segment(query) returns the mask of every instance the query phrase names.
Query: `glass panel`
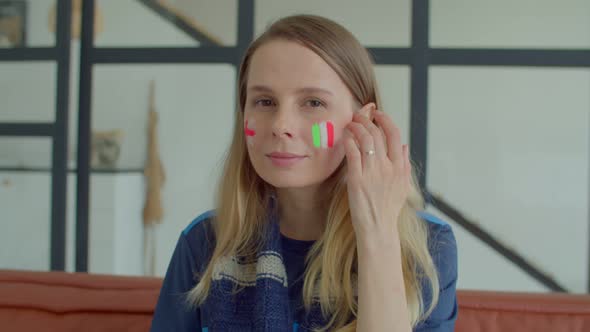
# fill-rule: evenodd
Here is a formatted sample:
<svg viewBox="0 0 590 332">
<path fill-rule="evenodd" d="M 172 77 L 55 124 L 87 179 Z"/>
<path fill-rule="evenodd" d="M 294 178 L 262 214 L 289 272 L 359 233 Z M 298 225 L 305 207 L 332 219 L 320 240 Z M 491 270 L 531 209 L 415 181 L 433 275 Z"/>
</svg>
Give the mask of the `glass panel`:
<svg viewBox="0 0 590 332">
<path fill-rule="evenodd" d="M 262 33 L 267 26 L 281 17 L 296 14 L 314 14 L 324 16 L 336 21 L 352 32 L 361 42 L 365 46 L 376 47 L 407 46 L 411 44 L 410 40 L 411 4 L 410 0 L 371 0 L 362 2 L 353 0 L 337 0 L 315 1 L 311 0 L 293 1 L 283 0 L 279 1 L 273 0 L 256 0 L 255 5 L 255 35 Z"/>
<path fill-rule="evenodd" d="M 66 202 L 66 237 L 65 252 L 66 256 L 65 267 L 65 271 L 70 272 L 75 272 L 76 234 L 76 215 L 77 203 L 76 199 L 77 195 L 77 176 L 75 172 L 69 171 L 67 178 L 67 189 L 66 193 L 67 197 Z M 93 203 L 91 202 L 91 208 Z"/>
<path fill-rule="evenodd" d="M 410 138 L 410 68 L 407 66 L 379 65 L 374 67 L 379 86 L 379 89 L 383 105 L 382 107 L 385 112 L 390 115 L 400 130 L 403 143 L 408 143 Z"/>
<path fill-rule="evenodd" d="M 56 70 L 56 66 L 54 62 L 0 62 L 0 99 L 1 103 L 0 110 L 0 122 L 53 122 L 55 118 Z"/>
<path fill-rule="evenodd" d="M 51 167 L 52 153 L 52 139 L 33 137 L 31 138 L 27 137 L 23 138 L 19 137 L 0 137 L 0 168 L 8 168 L 27 169 L 31 168 L 36 169 L 43 169 L 47 170 Z"/>
<path fill-rule="evenodd" d="M 14 1 L 4 1 L 0 2 L 0 48 L 25 47 L 51 47 L 55 45 L 55 28 L 54 24 L 55 10 L 55 1 L 33 1 L 18 0 Z"/>
<path fill-rule="evenodd" d="M 50 266 L 50 257 L 51 175 L 47 172 L 25 172 L 18 170 L 5 170 L 0 170 L 0 210 L 3 214 L 3 221 L 0 225 L 0 269 L 48 270 Z M 52 140 L 45 138 L 8 138 L 0 137 L 0 158 L 2 167 L 8 165 L 13 166 L 23 164 L 29 166 L 36 164 L 45 167 L 51 163 L 50 148 Z M 23 243 L 28 244 L 23 247 Z"/>
<path fill-rule="evenodd" d="M 98 2 L 96 9 L 96 18 L 104 23 L 96 30 L 95 45 L 103 47 L 165 47 L 188 46 L 195 47 L 201 44 L 199 36 L 204 36 L 215 45 L 224 46 L 235 46 L 237 39 L 237 0 L 153 0 L 147 5 L 140 1 L 132 0 L 105 0 Z M 131 17 L 133 22 L 129 23 Z"/>
<path fill-rule="evenodd" d="M 154 106 L 158 114 L 157 130 L 159 155 L 167 179 L 162 190 L 162 206 L 165 212 L 163 221 L 158 232 L 155 274 L 164 274 L 179 234 L 197 214 L 212 208 L 214 190 L 223 156 L 229 146 L 234 124 L 236 71 L 232 65 L 167 65 L 100 65 L 95 67 L 93 87 L 93 126 L 95 134 L 102 131 L 104 140 L 111 143 L 95 144 L 94 151 L 102 158 L 95 158 L 94 168 L 99 171 L 93 173 L 91 181 L 91 199 L 89 253 L 89 271 L 95 273 L 142 274 L 142 213 L 145 197 L 145 180 L 143 171 L 147 158 L 147 137 L 150 82 L 155 82 Z"/>
<path fill-rule="evenodd" d="M 568 290 L 574 292 L 585 292 L 587 283 L 589 147 L 590 70 L 564 69 L 457 67 L 438 66 L 431 68 L 429 106 L 428 187 L 509 247 L 521 254 L 535 266 L 554 278 Z M 509 271 L 495 269 L 488 262 L 499 258 L 478 256 L 479 248 L 469 248 L 470 239 L 460 246 L 461 265 L 482 267 L 462 274 L 460 282 L 470 287 L 515 290 L 510 280 L 496 277 Z M 538 283 L 527 276 L 529 282 L 522 290 L 538 289 Z M 461 236 L 472 236 L 460 231 Z"/>
<path fill-rule="evenodd" d="M 496 48 L 500 47 L 509 48 L 586 48 L 590 47 L 590 2 L 586 0 L 569 0 L 559 1 L 547 0 L 523 1 L 499 0 L 495 1 L 481 0 L 470 1 L 456 0 L 431 1 L 431 14 L 430 35 L 432 47 L 485 47 Z"/>
<path fill-rule="evenodd" d="M 159 114 L 159 132 L 161 140 L 170 139 L 167 143 L 162 142 L 160 148 L 164 151 L 175 151 L 179 145 L 178 138 L 193 132 L 196 125 L 205 121 L 208 123 L 231 120 L 235 107 L 233 100 L 235 85 L 235 69 L 230 65 L 221 64 L 217 65 L 206 64 L 204 65 L 100 65 L 95 67 L 93 87 L 92 122 L 95 142 L 94 165 L 97 169 L 116 170 L 137 170 L 143 168 L 146 159 L 149 98 L 150 81 L 155 83 L 155 107 Z M 77 119 L 72 119 L 73 126 L 77 125 Z M 231 123 L 224 122 L 228 127 Z"/>
</svg>

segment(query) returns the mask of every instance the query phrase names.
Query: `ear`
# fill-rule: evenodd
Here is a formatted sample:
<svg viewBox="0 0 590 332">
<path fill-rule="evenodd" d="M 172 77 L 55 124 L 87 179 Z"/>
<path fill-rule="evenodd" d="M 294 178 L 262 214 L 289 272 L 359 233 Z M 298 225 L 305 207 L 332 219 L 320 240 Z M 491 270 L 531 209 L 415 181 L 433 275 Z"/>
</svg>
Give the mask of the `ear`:
<svg viewBox="0 0 590 332">
<path fill-rule="evenodd" d="M 363 106 L 359 111 L 360 114 L 368 118 L 369 118 L 370 121 L 373 121 L 375 117 L 376 105 L 375 103 L 371 102 Z"/>
</svg>

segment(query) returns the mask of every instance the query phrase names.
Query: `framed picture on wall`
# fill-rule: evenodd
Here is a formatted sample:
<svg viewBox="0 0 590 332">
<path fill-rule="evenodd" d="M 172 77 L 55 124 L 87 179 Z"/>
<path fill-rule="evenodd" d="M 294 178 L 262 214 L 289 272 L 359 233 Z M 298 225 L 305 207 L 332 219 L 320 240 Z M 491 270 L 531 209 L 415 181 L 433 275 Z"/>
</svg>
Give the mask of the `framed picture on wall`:
<svg viewBox="0 0 590 332">
<path fill-rule="evenodd" d="M 26 1 L 22 0 L 0 0 L 0 47 L 4 48 L 11 47 L 25 47 L 26 41 Z"/>
</svg>

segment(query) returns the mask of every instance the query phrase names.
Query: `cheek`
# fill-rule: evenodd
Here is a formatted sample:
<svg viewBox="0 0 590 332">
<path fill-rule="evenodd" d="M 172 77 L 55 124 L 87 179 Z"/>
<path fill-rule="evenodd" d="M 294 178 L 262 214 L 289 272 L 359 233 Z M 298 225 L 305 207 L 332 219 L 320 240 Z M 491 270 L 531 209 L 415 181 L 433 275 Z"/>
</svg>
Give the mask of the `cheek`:
<svg viewBox="0 0 590 332">
<path fill-rule="evenodd" d="M 256 129 L 256 120 L 252 118 L 246 118 L 244 122 L 244 132 L 247 145 L 250 147 L 254 145 L 255 138 L 257 134 Z"/>
</svg>

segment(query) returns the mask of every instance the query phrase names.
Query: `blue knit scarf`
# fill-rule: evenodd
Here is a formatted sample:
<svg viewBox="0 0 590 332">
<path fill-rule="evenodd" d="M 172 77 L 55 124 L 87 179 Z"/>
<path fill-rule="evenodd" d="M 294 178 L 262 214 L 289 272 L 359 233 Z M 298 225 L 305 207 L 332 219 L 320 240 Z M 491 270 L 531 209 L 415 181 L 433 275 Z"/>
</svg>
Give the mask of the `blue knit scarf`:
<svg viewBox="0 0 590 332">
<path fill-rule="evenodd" d="M 323 318 L 319 304 L 314 304 L 311 309 L 299 323 L 293 321 L 293 313 L 290 307 L 288 292 L 288 284 L 286 270 L 283 262 L 279 224 L 276 211 L 269 213 L 270 225 L 263 248 L 258 254 L 254 261 L 248 261 L 234 257 L 222 259 L 214 268 L 212 285 L 206 301 L 210 310 L 209 315 L 210 320 L 208 332 L 227 331 L 286 332 L 297 331 L 310 331 L 314 328 L 325 326 L 327 321 Z M 246 286 L 238 293 L 233 292 L 234 286 Z"/>
</svg>

